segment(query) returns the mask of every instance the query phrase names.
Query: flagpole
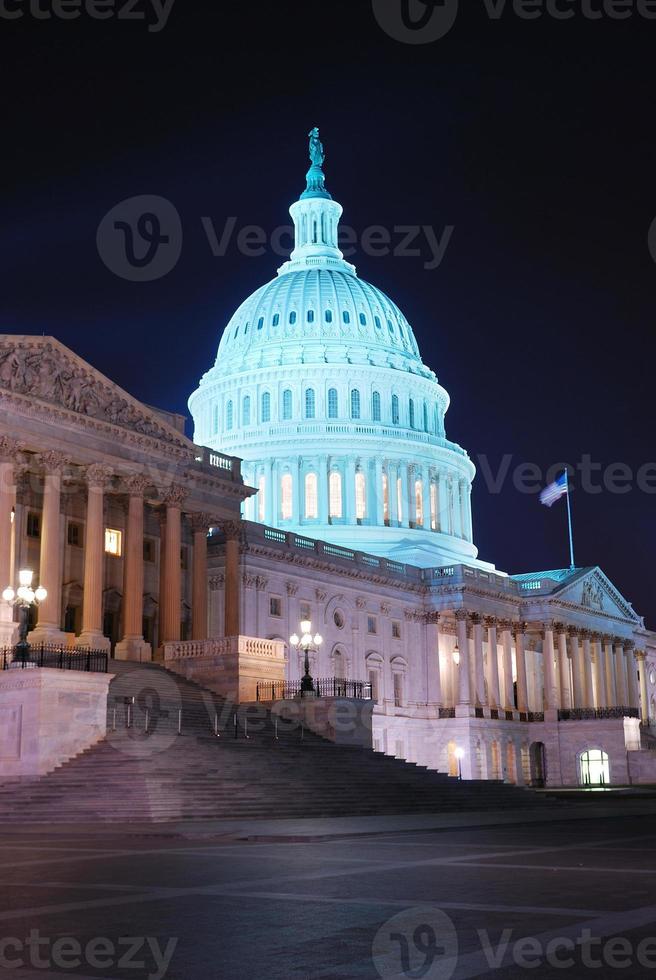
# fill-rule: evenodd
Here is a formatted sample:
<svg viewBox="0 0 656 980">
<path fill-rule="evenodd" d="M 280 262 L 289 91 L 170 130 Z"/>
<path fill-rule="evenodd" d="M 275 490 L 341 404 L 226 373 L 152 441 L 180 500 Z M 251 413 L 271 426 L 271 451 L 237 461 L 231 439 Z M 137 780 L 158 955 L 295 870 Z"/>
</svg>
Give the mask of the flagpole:
<svg viewBox="0 0 656 980">
<path fill-rule="evenodd" d="M 570 499 L 570 494 L 568 470 L 565 470 L 567 493 L 566 492 L 567 502 L 568 525 L 569 533 L 570 559 L 570 570 L 575 570 L 574 550 L 573 541 L 573 536 L 572 521 Z"/>
</svg>

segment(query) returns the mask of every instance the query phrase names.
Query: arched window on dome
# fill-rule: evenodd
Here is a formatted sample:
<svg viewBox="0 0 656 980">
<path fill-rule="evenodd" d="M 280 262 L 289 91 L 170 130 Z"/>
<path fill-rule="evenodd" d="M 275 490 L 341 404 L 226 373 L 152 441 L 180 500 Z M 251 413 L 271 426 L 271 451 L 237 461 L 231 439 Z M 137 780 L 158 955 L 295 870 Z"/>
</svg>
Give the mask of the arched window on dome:
<svg viewBox="0 0 656 980">
<path fill-rule="evenodd" d="M 342 492 L 342 481 L 341 474 L 337 471 L 330 472 L 329 483 L 329 510 L 331 519 L 341 519 L 343 515 Z"/>
<path fill-rule="evenodd" d="M 259 522 L 264 523 L 266 519 L 266 478 L 264 474 L 259 476 L 258 485 L 258 498 L 257 502 L 258 520 Z"/>
<path fill-rule="evenodd" d="M 381 399 L 379 391 L 374 391 L 372 395 L 372 417 L 374 421 L 381 422 Z"/>
<path fill-rule="evenodd" d="M 403 482 L 401 477 L 398 477 L 396 482 L 397 502 L 397 518 L 400 525 L 403 521 Z"/>
<path fill-rule="evenodd" d="M 428 405 L 424 400 L 423 407 L 423 428 L 425 432 L 429 432 L 428 409 Z"/>
<path fill-rule="evenodd" d="M 409 401 L 409 424 L 410 428 L 415 428 L 415 406 L 414 399 L 410 398 Z"/>
<path fill-rule="evenodd" d="M 387 323 L 388 329 L 390 334 L 393 335 L 394 331 L 393 325 L 391 320 L 387 318 Z"/>
<path fill-rule="evenodd" d="M 380 330 L 381 328 L 381 322 L 380 317 L 376 315 L 374 318 L 376 328 Z"/>
<path fill-rule="evenodd" d="M 257 328 L 259 332 L 263 329 L 264 323 L 264 317 L 259 317 Z"/>
<path fill-rule="evenodd" d="M 343 312 L 343 322 L 346 324 L 350 324 L 351 320 L 349 311 L 345 310 Z"/>
<path fill-rule="evenodd" d="M 328 309 L 325 312 L 325 321 L 328 323 L 332 323 L 333 317 L 332 311 Z"/>
<path fill-rule="evenodd" d="M 415 495 L 415 515 L 416 523 L 419 527 L 424 525 L 423 485 L 423 481 L 420 479 L 415 481 L 414 489 Z"/>
<path fill-rule="evenodd" d="M 307 313 L 307 322 L 309 323 L 313 323 L 314 321 L 315 315 L 314 310 L 308 308 Z"/>
<path fill-rule="evenodd" d="M 355 494 L 356 520 L 364 520 L 366 516 L 366 480 L 363 472 L 359 471 L 355 474 Z"/>
<path fill-rule="evenodd" d="M 359 390 L 353 389 L 351 392 L 351 417 L 354 419 L 360 419 L 361 415 L 361 402 Z"/>
<path fill-rule="evenodd" d="M 219 430 L 219 407 L 218 403 L 214 404 L 212 412 L 212 430 L 214 435 L 218 434 Z"/>
<path fill-rule="evenodd" d="M 234 416 L 233 401 L 229 400 L 226 406 L 226 428 L 229 432 L 233 428 Z"/>
<path fill-rule="evenodd" d="M 318 244 L 318 224 L 316 218 L 313 221 L 313 229 L 312 240 L 313 244 Z"/>
<path fill-rule="evenodd" d="M 389 479 L 387 473 L 383 472 L 382 477 L 383 508 L 384 521 L 388 523 L 390 519 L 390 509 L 389 486 Z"/>
<path fill-rule="evenodd" d="M 308 473 L 305 478 L 305 519 L 318 519 L 318 482 L 316 473 Z"/>
<path fill-rule="evenodd" d="M 339 416 L 339 408 L 338 391 L 334 387 L 328 390 L 328 417 L 331 419 L 337 419 Z"/>
<path fill-rule="evenodd" d="M 397 426 L 400 424 L 399 399 L 397 395 L 392 395 L 392 424 Z"/>
<path fill-rule="evenodd" d="M 430 488 L 431 525 L 431 529 L 435 531 L 438 526 L 438 488 L 437 484 L 433 479 Z"/>
<path fill-rule="evenodd" d="M 362 312 L 361 312 L 359 316 L 360 323 L 363 327 L 367 325 L 367 321 L 366 314 Z"/>
<path fill-rule="evenodd" d="M 275 327 L 279 326 L 280 320 L 280 315 L 281 314 L 277 313 L 273 315 L 272 326 Z"/>
<path fill-rule="evenodd" d="M 250 322 L 245 323 L 244 334 L 245 335 L 248 333 L 250 325 Z"/>
<path fill-rule="evenodd" d="M 246 427 L 251 424 L 251 400 L 250 396 L 246 395 L 243 399 L 242 408 L 242 425 Z"/>
<path fill-rule="evenodd" d="M 316 398 L 314 389 L 308 388 L 305 393 L 305 415 L 306 419 L 314 419 L 316 410 Z"/>
<path fill-rule="evenodd" d="M 296 323 L 297 315 L 295 311 L 291 311 L 289 315 L 289 322 L 292 326 Z"/>
<path fill-rule="evenodd" d="M 292 420 L 293 400 L 292 391 L 288 389 L 283 391 L 282 406 L 283 410 L 282 415 L 283 420 Z"/>
<path fill-rule="evenodd" d="M 267 391 L 262 394 L 261 399 L 261 422 L 270 422 L 271 418 L 271 394 Z"/>
<path fill-rule="evenodd" d="M 293 487 L 291 473 L 284 473 L 281 479 L 281 520 L 292 520 Z"/>
</svg>

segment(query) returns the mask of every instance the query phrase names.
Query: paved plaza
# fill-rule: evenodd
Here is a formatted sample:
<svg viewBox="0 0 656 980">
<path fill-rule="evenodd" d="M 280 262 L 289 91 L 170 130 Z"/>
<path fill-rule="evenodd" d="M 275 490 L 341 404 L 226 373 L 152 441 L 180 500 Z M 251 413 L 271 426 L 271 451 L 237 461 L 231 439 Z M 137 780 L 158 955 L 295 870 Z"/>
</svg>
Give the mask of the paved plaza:
<svg viewBox="0 0 656 980">
<path fill-rule="evenodd" d="M 172 980 L 341 980 L 382 977 L 443 978 L 494 977 L 656 976 L 656 913 L 656 828 L 651 817 L 630 816 L 499 825 L 444 827 L 427 817 L 386 819 L 395 829 L 364 835 L 361 821 L 321 821 L 254 824 L 238 833 L 228 824 L 109 829 L 95 833 L 90 827 L 6 828 L 0 843 L 2 975 L 20 977 L 168 978 Z"/>
</svg>

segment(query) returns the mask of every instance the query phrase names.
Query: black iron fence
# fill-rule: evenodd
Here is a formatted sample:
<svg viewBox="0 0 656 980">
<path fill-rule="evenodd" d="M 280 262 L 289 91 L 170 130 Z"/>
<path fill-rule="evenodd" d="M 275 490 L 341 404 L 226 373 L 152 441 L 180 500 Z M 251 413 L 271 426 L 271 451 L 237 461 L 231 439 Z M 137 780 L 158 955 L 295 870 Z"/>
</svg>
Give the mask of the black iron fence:
<svg viewBox="0 0 656 980">
<path fill-rule="evenodd" d="M 372 687 L 370 683 L 354 680 L 348 680 L 336 678 L 326 678 L 313 681 L 314 696 L 325 698 L 347 698 L 365 700 L 372 700 Z M 303 693 L 301 687 L 302 681 L 292 681 L 258 682 L 256 690 L 256 701 L 268 702 L 296 698 Z"/>
<path fill-rule="evenodd" d="M 581 720 L 591 720 L 620 719 L 625 717 L 640 718 L 640 713 L 637 708 L 621 707 L 589 708 L 580 708 L 560 709 L 558 712 L 558 721 Z"/>
<path fill-rule="evenodd" d="M 107 673 L 109 656 L 107 651 L 87 649 L 71 649 L 49 644 L 31 645 L 26 655 L 23 650 L 16 647 L 4 647 L 0 653 L 0 670 L 17 669 L 28 669 L 36 667 L 92 672 Z"/>
</svg>

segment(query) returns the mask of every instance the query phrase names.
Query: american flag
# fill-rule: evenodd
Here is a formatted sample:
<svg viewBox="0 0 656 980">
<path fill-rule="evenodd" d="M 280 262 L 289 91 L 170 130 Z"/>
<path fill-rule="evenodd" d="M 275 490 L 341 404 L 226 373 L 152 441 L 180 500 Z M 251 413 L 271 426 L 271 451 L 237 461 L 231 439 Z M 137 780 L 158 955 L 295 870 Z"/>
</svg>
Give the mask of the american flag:
<svg viewBox="0 0 656 980">
<path fill-rule="evenodd" d="M 540 492 L 540 502 L 546 506 L 550 507 L 563 496 L 568 494 L 568 477 L 566 470 L 559 478 Z"/>
</svg>

